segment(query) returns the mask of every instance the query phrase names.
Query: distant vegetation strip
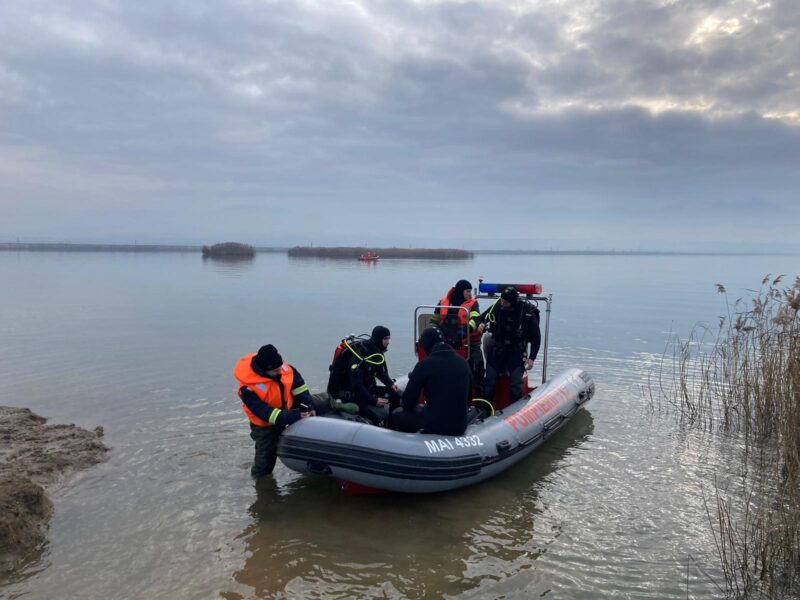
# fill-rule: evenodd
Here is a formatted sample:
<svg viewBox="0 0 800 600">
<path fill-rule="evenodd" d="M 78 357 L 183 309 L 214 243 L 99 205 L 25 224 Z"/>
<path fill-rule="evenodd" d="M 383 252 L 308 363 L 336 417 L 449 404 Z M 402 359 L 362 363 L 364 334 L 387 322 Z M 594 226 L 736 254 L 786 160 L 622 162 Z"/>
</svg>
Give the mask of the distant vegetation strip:
<svg viewBox="0 0 800 600">
<path fill-rule="evenodd" d="M 230 242 L 216 244 L 209 246 L 204 245 L 201 250 L 204 257 L 215 258 L 251 258 L 255 256 L 256 251 L 253 246 L 246 244 Z"/>
<path fill-rule="evenodd" d="M 78 252 L 200 252 L 200 246 L 182 245 L 154 245 L 132 244 L 92 244 L 70 243 L 0 243 L 0 250 L 11 251 L 48 251 L 67 252 L 71 251 Z"/>
<path fill-rule="evenodd" d="M 91 244 L 69 243 L 0 243 L 0 251 L 42 251 L 65 252 L 171 252 L 194 253 L 202 252 L 202 245 L 169 245 L 147 244 Z M 287 248 L 283 247 L 254 247 L 255 252 L 273 253 L 286 252 Z"/>
<path fill-rule="evenodd" d="M 254 246 L 255 253 L 279 253 L 288 252 L 290 256 L 314 256 L 338 258 L 353 258 L 369 250 L 377 251 L 383 258 L 440 258 L 455 259 L 472 258 L 474 254 L 491 255 L 526 255 L 583 256 L 591 255 L 606 256 L 798 256 L 800 252 L 781 251 L 767 252 L 689 252 L 634 250 L 479 250 L 473 251 L 446 249 L 369 248 L 365 247 L 303 247 L 293 248 L 269 246 Z M 201 245 L 133 244 L 48 243 L 0 242 L 0 251 L 107 252 L 177 252 L 190 253 L 203 251 Z M 452 256 L 448 253 L 459 253 Z"/>
<path fill-rule="evenodd" d="M 369 252 L 377 253 L 380 258 L 461 260 L 473 258 L 474 252 L 458 249 L 402 248 L 348 247 L 331 247 L 299 246 L 289 249 L 288 253 L 289 257 L 314 257 L 344 259 L 355 259 Z"/>
<path fill-rule="evenodd" d="M 800 252 L 777 251 L 771 252 L 734 252 L 712 251 L 669 251 L 647 250 L 509 250 L 493 250 L 476 250 L 474 254 L 491 255 L 541 255 L 564 256 L 689 256 L 798 256 Z"/>
</svg>

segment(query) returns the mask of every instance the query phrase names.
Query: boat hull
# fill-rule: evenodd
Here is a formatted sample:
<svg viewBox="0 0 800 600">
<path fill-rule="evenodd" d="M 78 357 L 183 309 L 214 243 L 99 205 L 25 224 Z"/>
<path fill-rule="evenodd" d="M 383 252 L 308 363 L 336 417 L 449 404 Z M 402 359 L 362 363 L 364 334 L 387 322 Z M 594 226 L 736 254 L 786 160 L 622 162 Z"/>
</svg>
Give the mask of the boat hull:
<svg viewBox="0 0 800 600">
<path fill-rule="evenodd" d="M 503 471 L 528 456 L 577 413 L 594 394 L 594 383 L 588 374 L 578 369 L 570 369 L 561 373 L 492 417 L 470 425 L 462 436 L 451 436 L 397 432 L 354 421 L 316 417 L 302 420 L 290 426 L 281 436 L 277 455 L 288 468 L 303 473 L 316 473 L 378 489 L 397 492 L 426 493 L 445 491 L 478 483 Z"/>
</svg>

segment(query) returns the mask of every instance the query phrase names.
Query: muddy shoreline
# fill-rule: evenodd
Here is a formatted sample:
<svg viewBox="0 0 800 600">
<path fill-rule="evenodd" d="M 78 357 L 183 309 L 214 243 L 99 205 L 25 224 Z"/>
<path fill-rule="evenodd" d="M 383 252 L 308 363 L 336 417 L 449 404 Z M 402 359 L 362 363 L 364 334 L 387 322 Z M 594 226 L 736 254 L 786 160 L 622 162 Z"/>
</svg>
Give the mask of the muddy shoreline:
<svg viewBox="0 0 800 600">
<path fill-rule="evenodd" d="M 88 431 L 74 425 L 47 425 L 46 419 L 25 408 L 0 406 L 0 575 L 9 573 L 27 556 L 41 546 L 45 539 L 53 505 L 47 494 L 48 490 L 71 474 L 103 461 L 109 449 L 102 442 L 103 431 L 101 427 Z"/>
</svg>

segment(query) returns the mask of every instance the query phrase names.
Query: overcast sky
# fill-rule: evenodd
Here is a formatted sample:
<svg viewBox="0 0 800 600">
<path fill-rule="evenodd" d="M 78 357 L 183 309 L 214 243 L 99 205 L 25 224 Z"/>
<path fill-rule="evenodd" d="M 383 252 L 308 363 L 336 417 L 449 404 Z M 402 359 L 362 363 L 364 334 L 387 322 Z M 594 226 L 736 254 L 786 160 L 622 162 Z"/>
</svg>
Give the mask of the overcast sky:
<svg viewBox="0 0 800 600">
<path fill-rule="evenodd" d="M 296 1 L 6 0 L 0 4 L 0 241 L 212 242 L 231 240 L 267 245 L 319 243 L 578 249 L 800 250 L 800 2 L 796 0 L 512 0 L 492 2 L 300 0 Z"/>
</svg>

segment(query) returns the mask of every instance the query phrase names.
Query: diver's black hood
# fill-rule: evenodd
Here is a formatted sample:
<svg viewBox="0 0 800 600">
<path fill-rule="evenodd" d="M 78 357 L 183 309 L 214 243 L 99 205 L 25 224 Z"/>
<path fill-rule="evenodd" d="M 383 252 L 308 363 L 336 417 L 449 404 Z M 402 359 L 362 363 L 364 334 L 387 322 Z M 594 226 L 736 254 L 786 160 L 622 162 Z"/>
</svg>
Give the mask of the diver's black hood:
<svg viewBox="0 0 800 600">
<path fill-rule="evenodd" d="M 376 351 L 385 352 L 386 349 L 383 346 L 382 341 L 385 337 L 389 337 L 391 335 L 390 331 L 387 327 L 380 325 L 373 328 L 370 340 Z"/>
</svg>

